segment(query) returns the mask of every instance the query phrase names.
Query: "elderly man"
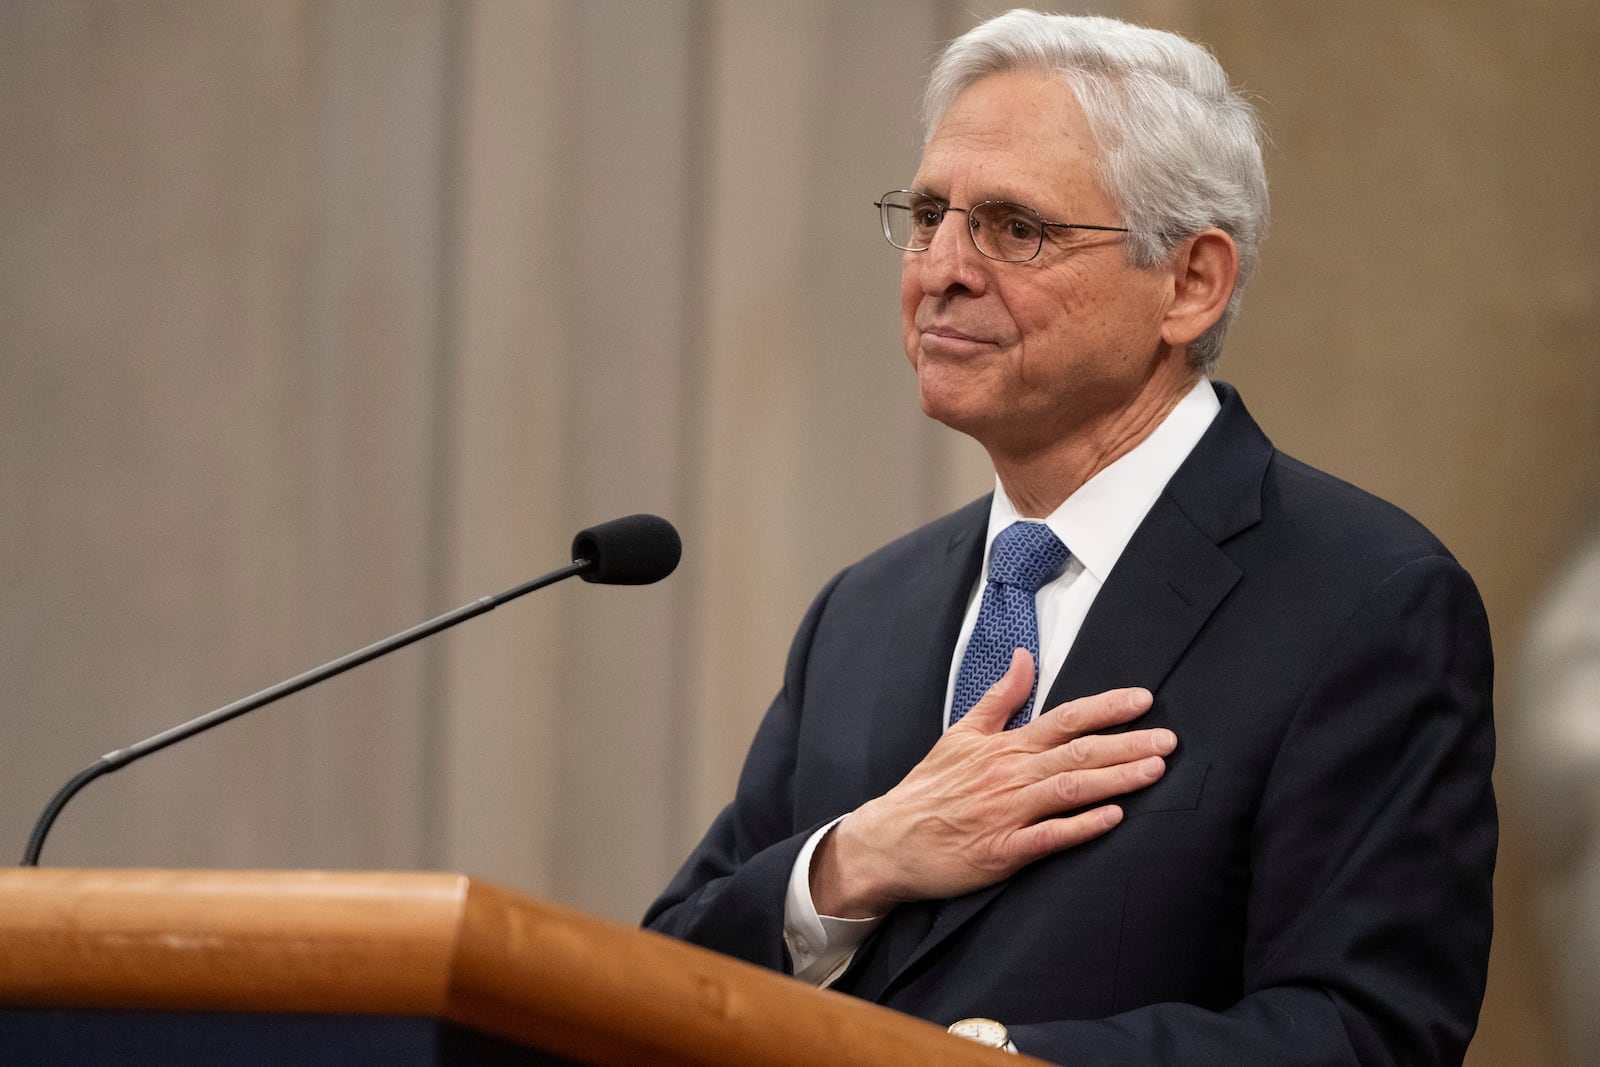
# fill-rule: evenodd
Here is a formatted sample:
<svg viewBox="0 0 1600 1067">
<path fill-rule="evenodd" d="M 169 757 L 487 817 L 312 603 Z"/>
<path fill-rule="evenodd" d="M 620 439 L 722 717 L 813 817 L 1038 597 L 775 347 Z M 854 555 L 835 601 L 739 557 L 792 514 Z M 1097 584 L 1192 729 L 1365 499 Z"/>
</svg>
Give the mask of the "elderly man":
<svg viewBox="0 0 1600 1067">
<path fill-rule="evenodd" d="M 1484 612 L 1471 580 L 1437 540 L 1400 511 L 1274 450 L 1233 391 L 1207 377 L 1265 227 L 1266 189 L 1255 119 L 1208 52 L 1180 38 L 1111 21 L 1017 12 L 987 22 L 950 45 L 927 90 L 927 145 L 910 189 L 886 193 L 879 206 L 886 238 L 902 251 L 902 331 L 925 412 L 984 445 L 998 475 L 995 492 L 846 568 L 820 594 L 800 627 L 780 690 L 752 746 L 736 796 L 645 920 L 650 927 L 1041 1057 L 1071 1064 L 1458 1064 L 1475 1027 L 1486 976 L 1497 821 L 1492 794 L 1491 656 Z"/>
</svg>

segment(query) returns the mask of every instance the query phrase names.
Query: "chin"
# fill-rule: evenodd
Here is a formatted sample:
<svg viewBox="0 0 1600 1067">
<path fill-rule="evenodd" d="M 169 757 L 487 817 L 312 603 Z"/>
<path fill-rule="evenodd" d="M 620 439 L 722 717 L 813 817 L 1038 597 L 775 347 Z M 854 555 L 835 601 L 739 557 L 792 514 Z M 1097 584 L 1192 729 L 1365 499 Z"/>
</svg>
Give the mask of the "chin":
<svg viewBox="0 0 1600 1067">
<path fill-rule="evenodd" d="M 924 390 L 920 395 L 921 409 L 926 416 L 956 431 L 980 439 L 982 427 L 990 421 L 990 413 L 974 405 L 965 397 L 944 396 Z"/>
</svg>

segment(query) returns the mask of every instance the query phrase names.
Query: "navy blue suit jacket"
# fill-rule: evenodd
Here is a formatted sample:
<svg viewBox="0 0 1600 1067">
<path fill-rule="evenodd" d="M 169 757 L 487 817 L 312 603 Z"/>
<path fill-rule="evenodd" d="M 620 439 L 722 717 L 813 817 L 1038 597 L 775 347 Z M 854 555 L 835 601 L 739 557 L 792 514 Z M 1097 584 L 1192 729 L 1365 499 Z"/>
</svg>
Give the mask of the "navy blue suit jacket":
<svg viewBox="0 0 1600 1067">
<path fill-rule="evenodd" d="M 1027 1054 L 1073 1064 L 1458 1064 L 1474 1029 L 1486 978 L 1497 827 L 1492 791 L 1491 654 L 1485 614 L 1471 579 L 1433 536 L 1398 509 L 1275 451 L 1229 387 L 1218 385 L 1223 411 L 1154 505 L 1101 590 L 1043 707 L 1119 686 L 1147 686 L 1156 701 L 1135 727 L 1169 726 L 1180 740 L 1160 782 L 1122 800 L 1127 819 L 1103 838 L 1034 863 L 1002 883 L 956 899 L 897 908 L 834 987 L 943 1025 L 970 1015 L 1001 1019 Z M 778 970 L 790 969 L 781 929 L 787 878 L 803 842 L 817 826 L 892 788 L 935 744 L 954 643 L 981 561 L 989 508 L 986 498 L 921 528 L 843 571 L 818 595 L 793 644 L 782 689 L 756 735 L 735 798 L 646 917 L 647 926 Z"/>
</svg>

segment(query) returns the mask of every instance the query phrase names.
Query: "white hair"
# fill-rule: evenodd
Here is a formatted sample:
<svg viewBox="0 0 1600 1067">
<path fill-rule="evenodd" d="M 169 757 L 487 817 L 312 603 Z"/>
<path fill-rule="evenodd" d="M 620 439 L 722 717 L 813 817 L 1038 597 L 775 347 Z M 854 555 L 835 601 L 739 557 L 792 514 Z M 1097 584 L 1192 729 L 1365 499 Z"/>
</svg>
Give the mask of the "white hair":
<svg viewBox="0 0 1600 1067">
<path fill-rule="evenodd" d="M 1259 125 L 1253 107 L 1232 88 L 1219 62 L 1205 48 L 1182 37 L 1104 17 L 1050 15 L 1020 8 L 985 22 L 951 43 L 936 62 L 924 96 L 923 120 L 928 139 L 957 95 L 987 75 L 1018 70 L 1053 72 L 1062 75 L 1078 100 L 1100 149 L 1099 181 L 1116 204 L 1127 229 L 1126 254 L 1132 266 L 1148 269 L 1163 261 L 1181 241 L 1212 226 L 1231 235 L 1240 252 L 1240 273 L 1231 299 L 1219 321 L 1188 346 L 1192 363 L 1209 372 L 1220 356 L 1223 337 L 1239 306 L 1244 282 L 1256 263 L 1268 218 L 1268 196 Z"/>
</svg>

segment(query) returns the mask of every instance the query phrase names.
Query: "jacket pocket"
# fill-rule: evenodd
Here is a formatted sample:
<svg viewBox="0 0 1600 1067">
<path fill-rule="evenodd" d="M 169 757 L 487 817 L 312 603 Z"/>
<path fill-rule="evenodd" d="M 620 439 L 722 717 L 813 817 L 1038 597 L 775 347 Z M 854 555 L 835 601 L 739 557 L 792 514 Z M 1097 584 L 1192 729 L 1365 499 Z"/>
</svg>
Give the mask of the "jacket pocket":
<svg viewBox="0 0 1600 1067">
<path fill-rule="evenodd" d="M 1125 818 L 1136 815 L 1193 810 L 1199 807 L 1211 762 L 1185 763 L 1175 766 L 1170 765 L 1161 779 L 1144 790 L 1109 800 L 1123 807 Z"/>
</svg>

